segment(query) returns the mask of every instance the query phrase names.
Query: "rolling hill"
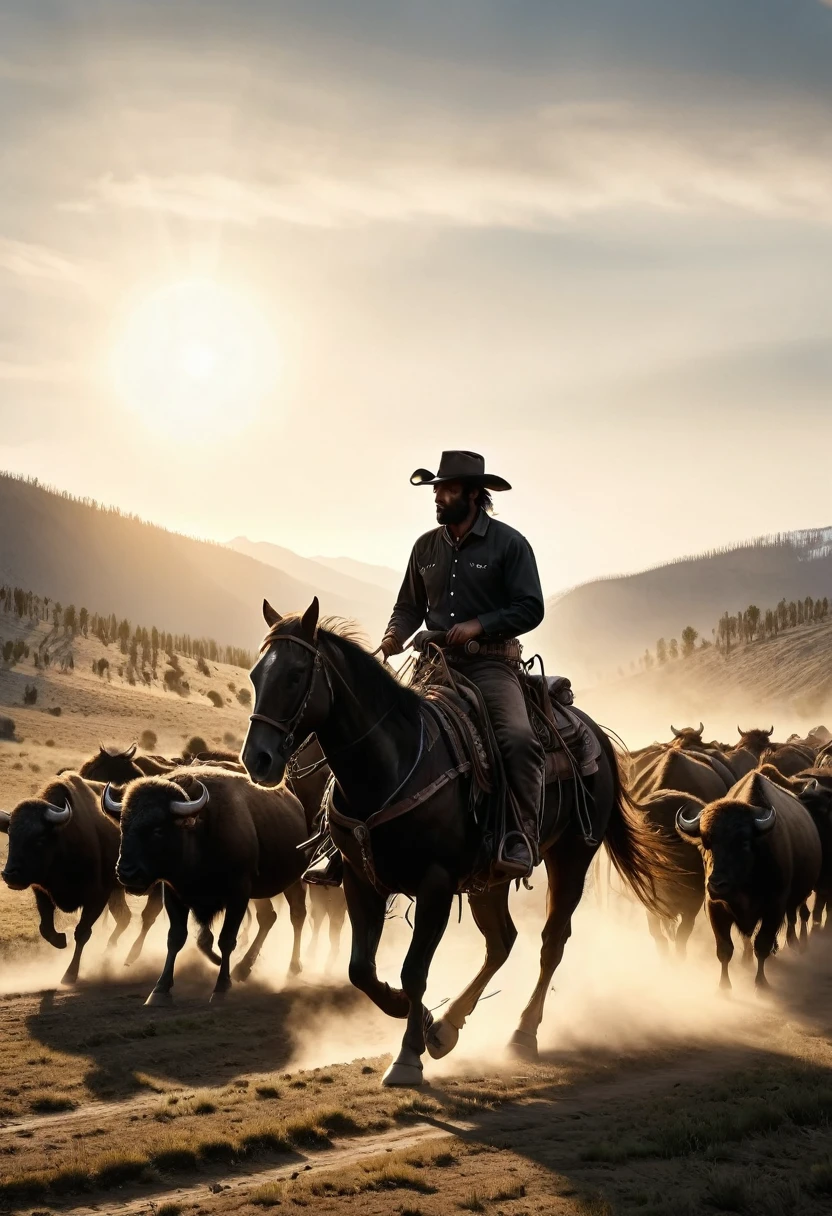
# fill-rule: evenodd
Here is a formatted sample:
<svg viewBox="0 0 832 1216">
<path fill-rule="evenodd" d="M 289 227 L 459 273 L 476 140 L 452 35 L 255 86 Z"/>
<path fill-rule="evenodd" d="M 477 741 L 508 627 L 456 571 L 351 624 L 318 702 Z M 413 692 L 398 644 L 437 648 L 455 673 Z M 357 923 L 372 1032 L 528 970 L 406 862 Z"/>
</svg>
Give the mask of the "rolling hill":
<svg viewBox="0 0 832 1216">
<path fill-rule="evenodd" d="M 691 625 L 704 637 L 711 641 L 713 627 L 725 610 L 735 613 L 754 603 L 762 609 L 774 606 L 782 598 L 832 596 L 832 529 L 826 528 L 754 540 L 734 548 L 686 558 L 638 573 L 590 582 L 548 600 L 544 624 L 529 638 L 535 647 L 543 651 L 556 666 L 584 684 L 610 679 L 620 665 L 625 668 L 647 648 L 655 648 L 657 638 L 678 638 L 686 625 Z"/>
<path fill-rule="evenodd" d="M 777 738 L 783 739 L 793 732 L 804 733 L 822 721 L 832 728 L 832 621 L 795 628 L 778 636 L 758 640 L 735 648 L 729 656 L 711 646 L 686 658 L 576 693 L 582 708 L 623 735 L 628 746 L 640 746 L 656 738 L 669 739 L 671 723 L 678 727 L 705 722 L 706 736 L 731 743 L 737 740 L 737 726 L 770 728 L 774 724 Z"/>
<path fill-rule="evenodd" d="M 317 579 L 300 577 L 222 545 L 196 540 L 22 479 L 0 473 L 0 580 L 92 611 L 111 612 L 150 627 L 153 623 L 166 630 L 214 637 L 223 644 L 254 647 L 264 632 L 260 605 L 265 595 L 282 612 L 304 608 L 322 588 Z M 355 618 L 374 638 L 388 620 L 390 604 L 385 593 L 328 570 L 326 592 L 321 599 L 323 613 Z"/>
<path fill-rule="evenodd" d="M 387 623 L 396 594 L 353 573 L 349 570 L 370 571 L 377 569 L 383 574 L 385 568 L 365 566 L 359 562 L 350 562 L 346 559 L 305 558 L 284 547 L 263 541 L 256 542 L 244 537 L 237 537 L 230 541 L 228 547 L 274 568 L 307 585 L 317 587 L 322 601 L 332 595 L 342 599 L 349 599 L 355 606 L 353 613 L 360 620 L 382 620 Z M 346 563 L 340 568 L 332 565 L 330 561 Z"/>
</svg>

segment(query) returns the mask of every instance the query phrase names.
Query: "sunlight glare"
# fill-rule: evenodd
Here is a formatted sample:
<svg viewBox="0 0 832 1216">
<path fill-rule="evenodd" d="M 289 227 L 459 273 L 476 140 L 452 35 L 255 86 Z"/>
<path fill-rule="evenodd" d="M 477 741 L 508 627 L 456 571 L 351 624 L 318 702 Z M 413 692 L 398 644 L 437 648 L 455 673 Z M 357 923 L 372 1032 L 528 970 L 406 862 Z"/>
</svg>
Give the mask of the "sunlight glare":
<svg viewBox="0 0 832 1216">
<path fill-rule="evenodd" d="M 143 299 L 129 316 L 113 355 L 113 371 L 118 390 L 127 406 L 152 427 L 207 440 L 240 431 L 255 419 L 261 402 L 273 387 L 277 372 L 276 338 L 266 318 L 243 298 L 208 280 L 194 280 L 166 286 Z"/>
</svg>

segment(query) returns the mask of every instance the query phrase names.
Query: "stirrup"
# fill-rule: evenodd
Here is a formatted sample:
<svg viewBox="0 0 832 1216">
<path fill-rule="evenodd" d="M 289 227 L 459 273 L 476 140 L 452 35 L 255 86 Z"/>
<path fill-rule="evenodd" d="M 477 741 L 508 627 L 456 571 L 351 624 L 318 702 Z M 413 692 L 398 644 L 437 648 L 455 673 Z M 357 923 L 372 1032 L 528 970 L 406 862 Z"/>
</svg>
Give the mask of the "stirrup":
<svg viewBox="0 0 832 1216">
<path fill-rule="evenodd" d="M 302 877 L 302 881 L 308 884 L 334 888 L 341 886 L 343 879 L 343 861 L 340 851 L 333 845 L 330 850 L 322 853 L 308 866 Z"/>
<path fill-rule="evenodd" d="M 500 873 L 513 877 L 526 878 L 530 877 L 537 863 L 537 851 L 530 837 L 522 831 L 516 830 L 505 834 L 500 842 L 495 863 L 495 869 Z M 524 866 L 506 857 L 506 844 L 513 838 L 517 838 L 523 841 L 529 851 L 530 863 Z"/>
</svg>

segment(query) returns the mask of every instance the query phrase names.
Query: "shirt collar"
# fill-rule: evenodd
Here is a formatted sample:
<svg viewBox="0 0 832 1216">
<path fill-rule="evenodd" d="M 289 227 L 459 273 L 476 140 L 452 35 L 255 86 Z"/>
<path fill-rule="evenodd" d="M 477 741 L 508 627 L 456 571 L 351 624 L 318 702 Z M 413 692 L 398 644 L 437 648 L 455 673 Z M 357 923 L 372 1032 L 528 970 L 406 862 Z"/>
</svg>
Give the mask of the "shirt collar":
<svg viewBox="0 0 832 1216">
<path fill-rule="evenodd" d="M 485 536 L 491 521 L 489 515 L 481 508 L 472 526 L 459 543 L 461 546 L 472 534 L 481 537 Z M 452 547 L 457 547 L 457 544 L 446 526 L 442 529 L 444 538 Z"/>
</svg>

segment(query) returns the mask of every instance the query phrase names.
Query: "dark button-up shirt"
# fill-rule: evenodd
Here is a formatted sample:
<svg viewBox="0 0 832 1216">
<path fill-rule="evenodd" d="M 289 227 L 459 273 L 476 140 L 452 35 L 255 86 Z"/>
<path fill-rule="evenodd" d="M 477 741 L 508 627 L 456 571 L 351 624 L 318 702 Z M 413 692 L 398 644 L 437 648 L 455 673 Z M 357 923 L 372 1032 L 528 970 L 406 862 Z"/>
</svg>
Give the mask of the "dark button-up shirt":
<svg viewBox="0 0 832 1216">
<path fill-rule="evenodd" d="M 438 527 L 422 535 L 414 545 L 404 580 L 387 630 L 402 644 L 425 623 L 429 629 L 446 631 L 455 625 L 478 617 L 486 636 L 494 638 L 513 638 L 536 627 L 544 616 L 544 602 L 534 555 L 528 541 L 516 530 L 481 511 L 473 525 L 458 545 L 445 527 Z"/>
</svg>

